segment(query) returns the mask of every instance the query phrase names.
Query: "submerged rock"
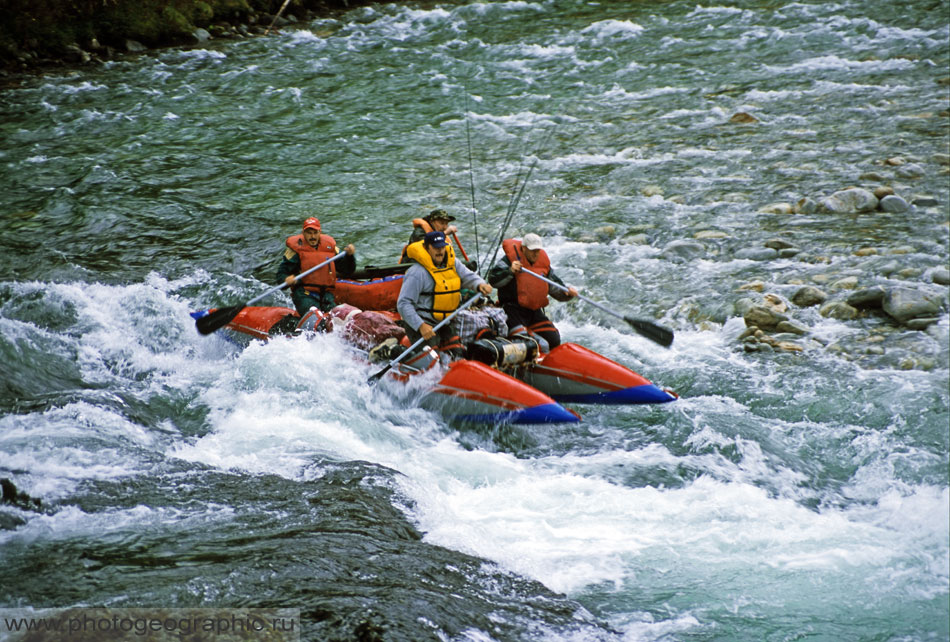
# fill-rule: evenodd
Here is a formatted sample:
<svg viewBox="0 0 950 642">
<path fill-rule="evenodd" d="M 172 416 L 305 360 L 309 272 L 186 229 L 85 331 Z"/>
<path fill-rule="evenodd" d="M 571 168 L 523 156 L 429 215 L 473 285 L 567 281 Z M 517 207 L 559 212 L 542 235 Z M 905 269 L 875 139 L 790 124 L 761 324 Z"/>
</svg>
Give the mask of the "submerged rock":
<svg viewBox="0 0 950 642">
<path fill-rule="evenodd" d="M 779 254 L 775 249 L 764 247 L 755 247 L 751 248 L 744 248 L 736 251 L 735 256 L 738 259 L 742 259 L 760 261 L 772 260 L 778 258 Z"/>
</svg>

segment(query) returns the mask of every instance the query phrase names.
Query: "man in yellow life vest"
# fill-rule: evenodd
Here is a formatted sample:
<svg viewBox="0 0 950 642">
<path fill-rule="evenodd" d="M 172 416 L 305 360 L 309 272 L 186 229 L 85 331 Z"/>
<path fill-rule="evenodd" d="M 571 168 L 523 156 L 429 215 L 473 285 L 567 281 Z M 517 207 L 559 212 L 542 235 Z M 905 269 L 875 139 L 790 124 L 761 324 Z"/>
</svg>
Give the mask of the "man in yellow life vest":
<svg viewBox="0 0 950 642">
<path fill-rule="evenodd" d="M 525 270 L 537 273 L 563 285 L 559 278 L 554 275 L 548 255 L 542 248 L 541 238 L 537 234 L 529 233 L 522 239 L 504 239 L 502 246 L 505 255 L 493 266 L 488 275 L 489 282 L 498 288 L 498 297 L 507 317 L 510 336 L 521 333 L 536 335 L 545 341 L 549 350 L 560 345 L 560 333 L 544 312 L 550 296 L 560 301 L 565 301 L 578 296 L 577 290 L 571 286 L 566 292 L 528 274 L 523 274 Z"/>
<path fill-rule="evenodd" d="M 356 271 L 355 248 L 351 243 L 344 248 L 346 255 L 322 268 L 311 273 L 298 280 L 297 275 L 333 257 L 340 252 L 333 237 L 321 233 L 320 221 L 313 216 L 304 220 L 302 233 L 287 238 L 286 243 L 287 248 L 277 272 L 277 281 L 286 283 L 291 286 L 291 297 L 298 313 L 302 316 L 313 306 L 324 312 L 328 311 L 335 306 L 335 298 L 333 292 L 337 275 L 345 277 Z"/>
<path fill-rule="evenodd" d="M 408 262 L 406 252 L 409 245 L 421 241 L 427 233 L 434 231 L 443 232 L 447 238 L 454 235 L 458 232 L 457 227 L 450 223 L 456 219 L 443 209 L 435 209 L 425 217 L 412 219 L 413 230 L 408 243 L 403 249 L 399 263 Z M 471 270 L 475 270 L 476 266 L 474 261 L 463 260 L 463 264 Z M 456 243 L 460 243 L 456 236 Z M 463 249 L 463 259 L 465 254 Z"/>
<path fill-rule="evenodd" d="M 422 336 L 431 347 L 437 347 L 453 356 L 462 356 L 464 350 L 449 323 L 436 334 L 432 327 L 454 312 L 461 303 L 461 292 L 463 288 L 477 291 L 487 296 L 493 291 L 492 287 L 455 257 L 453 249 L 446 241 L 444 232 L 433 231 L 426 234 L 423 240 L 409 245 L 406 252 L 407 256 L 413 263 L 405 273 L 397 303 L 397 310 L 400 315 L 410 343 L 414 343 Z"/>
</svg>

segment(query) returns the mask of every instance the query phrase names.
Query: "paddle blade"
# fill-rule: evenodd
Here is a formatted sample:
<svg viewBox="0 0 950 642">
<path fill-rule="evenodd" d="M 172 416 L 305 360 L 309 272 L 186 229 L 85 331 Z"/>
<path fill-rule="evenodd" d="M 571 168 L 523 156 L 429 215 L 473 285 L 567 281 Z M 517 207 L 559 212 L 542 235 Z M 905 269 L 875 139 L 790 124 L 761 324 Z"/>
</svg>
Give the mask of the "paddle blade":
<svg viewBox="0 0 950 642">
<path fill-rule="evenodd" d="M 206 335 L 210 334 L 223 327 L 236 317 L 245 306 L 245 303 L 240 305 L 224 308 L 220 308 L 196 320 L 196 327 L 199 333 Z"/>
<path fill-rule="evenodd" d="M 626 316 L 623 318 L 630 326 L 640 334 L 656 343 L 665 347 L 669 347 L 672 343 L 674 339 L 674 334 L 672 330 L 648 320 L 642 319 L 637 319 Z"/>
<path fill-rule="evenodd" d="M 367 379 L 367 385 L 374 386 L 392 367 L 392 363 L 390 363 Z"/>
</svg>

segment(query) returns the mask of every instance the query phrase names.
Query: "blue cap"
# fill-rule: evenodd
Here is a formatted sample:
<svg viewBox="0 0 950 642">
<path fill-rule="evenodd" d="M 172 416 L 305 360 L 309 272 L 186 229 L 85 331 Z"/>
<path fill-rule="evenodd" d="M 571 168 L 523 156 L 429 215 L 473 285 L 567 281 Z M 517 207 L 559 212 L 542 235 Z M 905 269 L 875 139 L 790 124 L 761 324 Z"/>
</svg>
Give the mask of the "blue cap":
<svg viewBox="0 0 950 642">
<path fill-rule="evenodd" d="M 437 248 L 441 248 L 447 245 L 445 234 L 440 231 L 433 231 L 426 234 L 424 238 L 425 245 Z"/>
</svg>

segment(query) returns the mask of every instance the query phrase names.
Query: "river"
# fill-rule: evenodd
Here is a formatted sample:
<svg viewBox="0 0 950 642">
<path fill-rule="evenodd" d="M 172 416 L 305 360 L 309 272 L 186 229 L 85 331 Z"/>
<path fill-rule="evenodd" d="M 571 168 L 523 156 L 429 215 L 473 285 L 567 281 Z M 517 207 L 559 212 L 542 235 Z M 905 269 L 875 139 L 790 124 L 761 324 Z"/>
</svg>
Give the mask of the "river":
<svg viewBox="0 0 950 642">
<path fill-rule="evenodd" d="M 219 41 L 39 76 L 0 91 L 0 413 L 0 475 L 43 504 L 41 508 L 0 507 L 0 607 L 289 607 L 301 610 L 307 640 L 949 640 L 950 629 L 950 307 L 943 277 L 950 258 L 949 100 L 950 18 L 945 1 L 516 1 L 371 6 L 260 38 Z M 368 367 L 353 360 L 337 337 L 293 338 L 238 350 L 218 335 L 199 337 L 189 311 L 244 301 L 271 287 L 284 240 L 313 214 L 338 241 L 356 244 L 359 265 L 393 263 L 410 232 L 410 220 L 440 206 L 457 216 L 463 246 L 482 261 L 530 167 L 509 234 L 541 233 L 558 275 L 591 298 L 675 329 L 675 344 L 663 350 L 581 301 L 549 308 L 564 337 L 610 356 L 681 396 L 672 404 L 638 407 L 577 406 L 579 425 L 458 428 L 394 395 L 366 386 Z M 873 286 L 910 288 L 938 302 L 937 322 L 913 331 L 872 310 L 849 320 L 790 303 L 787 314 L 807 330 L 789 351 L 743 342 L 742 300 L 771 294 L 787 303 L 804 284 L 818 286 L 833 299 Z M 851 186 L 892 189 L 910 208 L 895 212 L 829 213 L 803 206 Z"/>
</svg>

